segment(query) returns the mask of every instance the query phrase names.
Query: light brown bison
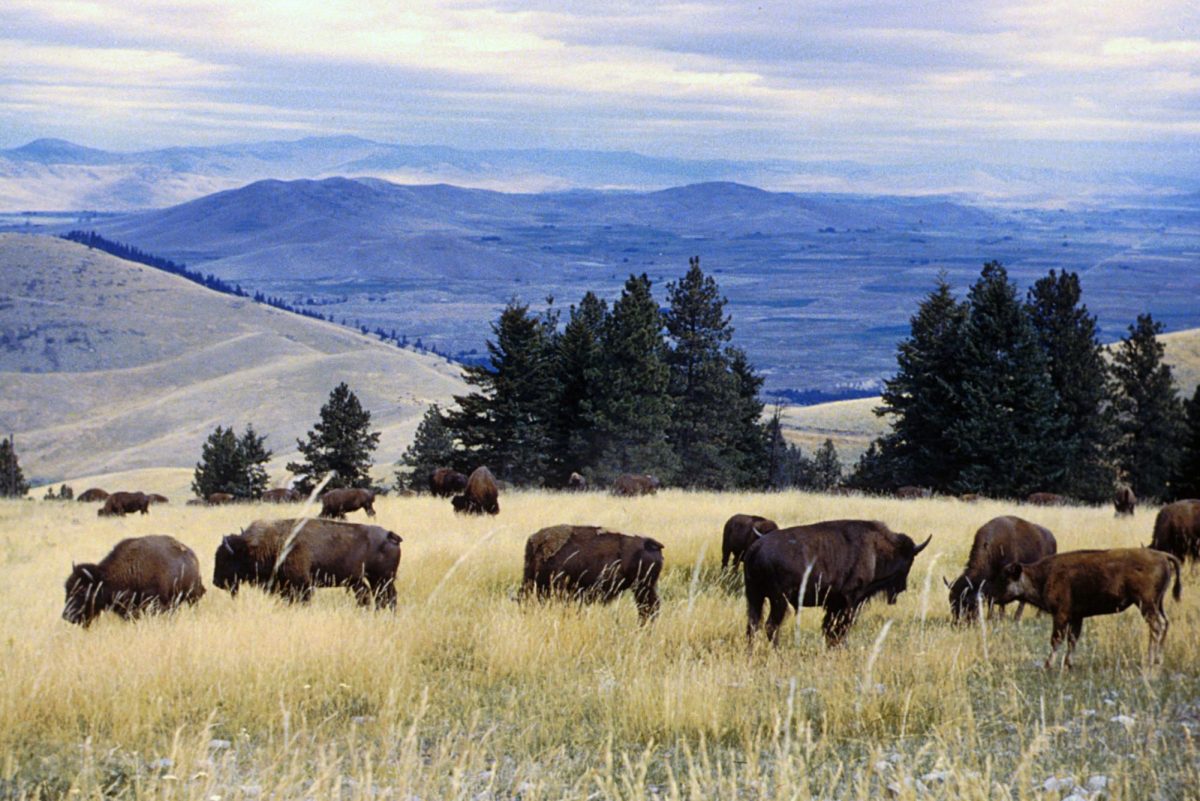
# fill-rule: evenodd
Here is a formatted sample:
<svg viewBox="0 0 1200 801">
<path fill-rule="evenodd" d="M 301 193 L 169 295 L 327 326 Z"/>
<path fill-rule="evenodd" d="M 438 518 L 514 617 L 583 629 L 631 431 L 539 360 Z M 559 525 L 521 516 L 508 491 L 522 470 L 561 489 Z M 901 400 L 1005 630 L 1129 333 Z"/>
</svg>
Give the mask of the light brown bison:
<svg viewBox="0 0 1200 801">
<path fill-rule="evenodd" d="M 374 601 L 376 607 L 394 607 L 396 598 L 394 582 L 401 556 L 401 538 L 395 533 L 378 526 L 319 519 L 258 520 L 241 533 L 224 537 L 215 554 L 214 585 L 236 595 L 241 583 L 265 587 L 292 601 L 308 602 L 315 588 L 341 586 L 352 591 L 361 606 Z"/>
<path fill-rule="evenodd" d="M 567 488 L 572 491 L 585 491 L 588 487 L 588 482 L 584 476 L 577 472 L 572 472 L 567 483 Z"/>
<path fill-rule="evenodd" d="M 1164 506 L 1157 515 L 1150 548 L 1172 554 L 1182 560 L 1200 561 L 1200 500 L 1188 499 L 1178 501 Z"/>
<path fill-rule="evenodd" d="M 617 477 L 612 486 L 612 495 L 630 497 L 642 495 L 654 495 L 662 484 L 654 475 L 643 475 L 626 473 Z"/>
<path fill-rule="evenodd" d="M 627 535 L 593 526 L 560 525 L 542 529 L 530 536 L 526 545 L 522 598 L 534 592 L 539 599 L 557 594 L 574 597 L 586 602 L 597 601 L 607 603 L 627 589 L 632 589 L 641 619 L 645 621 L 656 613 L 660 604 L 656 587 L 663 563 L 663 545 L 654 539 Z"/>
<path fill-rule="evenodd" d="M 261 497 L 262 502 L 267 503 L 294 503 L 303 501 L 306 498 L 304 494 L 296 490 L 288 488 L 275 488 L 264 491 Z"/>
<path fill-rule="evenodd" d="M 894 533 L 883 522 L 863 520 L 834 520 L 781 529 L 758 538 L 745 552 L 743 562 L 748 613 L 747 638 L 750 643 L 761 624 L 763 604 L 769 600 L 770 610 L 765 627 L 768 640 L 777 645 L 778 630 L 790 604 L 793 608 L 820 606 L 826 610 L 822 626 L 827 645 L 832 647 L 841 643 L 861 608 L 873 595 L 884 592 L 890 605 L 907 587 L 907 578 L 915 558 L 928 544 L 931 537 L 919 546 L 906 534 Z"/>
<path fill-rule="evenodd" d="M 1068 642 L 1063 664 L 1064 668 L 1071 668 L 1071 654 L 1080 635 L 1083 620 L 1088 617 L 1117 613 L 1133 605 L 1137 605 L 1149 627 L 1149 660 L 1152 665 L 1162 659 L 1162 650 L 1169 625 L 1163 602 L 1173 572 L 1175 580 L 1173 597 L 1178 601 L 1181 593 L 1180 560 L 1173 555 L 1146 548 L 1074 551 L 1047 557 L 1031 564 L 1014 563 L 1005 568 L 999 603 L 1019 599 L 1051 614 L 1053 621 L 1050 652 L 1044 666 L 1049 668 L 1065 635 Z"/>
<path fill-rule="evenodd" d="M 496 515 L 499 511 L 498 497 L 499 491 L 495 478 L 487 467 L 481 466 L 473 471 L 462 494 L 454 497 L 451 502 L 455 512 L 459 513 L 480 515 L 485 514 Z"/>
<path fill-rule="evenodd" d="M 450 497 L 465 490 L 468 480 L 468 476 L 449 468 L 436 468 L 429 477 L 429 486 L 431 494 L 437 497 Z"/>
<path fill-rule="evenodd" d="M 1026 502 L 1033 505 L 1044 506 L 1058 506 L 1067 504 L 1067 499 L 1063 496 L 1058 494 L 1046 492 L 1036 492 L 1031 494 L 1027 497 Z"/>
<path fill-rule="evenodd" d="M 374 494 L 371 490 L 358 488 L 341 488 L 327 491 L 321 497 L 322 506 L 321 517 L 336 519 L 343 519 L 349 513 L 360 509 L 365 511 L 368 517 L 375 517 L 375 511 L 373 506 Z"/>
<path fill-rule="evenodd" d="M 1011 563 L 1031 563 L 1057 552 L 1056 539 L 1048 529 L 1014 516 L 1001 516 L 988 521 L 976 531 L 966 566 L 962 574 L 951 584 L 947 582 L 952 617 L 955 621 L 971 622 L 976 618 L 980 601 L 986 601 L 990 617 L 1001 589 L 1003 571 Z M 1020 620 L 1025 602 L 1019 602 L 1014 618 Z M 1004 606 L 999 604 L 1000 616 L 1004 616 Z"/>
<path fill-rule="evenodd" d="M 980 494 L 974 493 L 965 493 L 959 496 L 959 500 L 965 503 L 973 503 L 978 502 L 981 498 Z"/>
<path fill-rule="evenodd" d="M 206 501 L 208 505 L 224 505 L 236 502 L 237 498 L 232 493 L 217 492 L 207 495 Z"/>
<path fill-rule="evenodd" d="M 929 498 L 933 495 L 929 488 L 910 485 L 902 486 L 895 490 L 894 496 L 901 499 L 918 499 Z"/>
<path fill-rule="evenodd" d="M 754 540 L 765 534 L 778 529 L 778 525 L 773 521 L 762 516 L 742 514 L 734 514 L 724 525 L 722 540 L 722 570 L 731 565 L 736 568 L 741 562 L 744 552 Z"/>
<path fill-rule="evenodd" d="M 62 617 L 69 622 L 87 627 L 103 610 L 110 609 L 124 619 L 137 618 L 141 613 L 172 610 L 183 603 L 193 604 L 206 593 L 200 576 L 198 559 L 191 549 L 170 536 L 155 535 L 121 540 L 99 564 L 75 564 L 65 584 L 66 599 Z"/>
<path fill-rule="evenodd" d="M 100 488 L 90 488 L 78 496 L 77 500 L 80 502 L 94 502 L 107 500 L 109 493 Z"/>
<path fill-rule="evenodd" d="M 1129 516 L 1135 513 L 1137 502 L 1137 498 L 1131 487 L 1127 485 L 1121 485 L 1117 487 L 1114 496 L 1114 502 L 1115 512 L 1117 516 Z"/>
<path fill-rule="evenodd" d="M 104 504 L 98 511 L 98 516 L 122 516 L 136 512 L 147 515 L 150 502 L 149 497 L 141 492 L 123 492 L 119 491 L 109 495 Z"/>
</svg>

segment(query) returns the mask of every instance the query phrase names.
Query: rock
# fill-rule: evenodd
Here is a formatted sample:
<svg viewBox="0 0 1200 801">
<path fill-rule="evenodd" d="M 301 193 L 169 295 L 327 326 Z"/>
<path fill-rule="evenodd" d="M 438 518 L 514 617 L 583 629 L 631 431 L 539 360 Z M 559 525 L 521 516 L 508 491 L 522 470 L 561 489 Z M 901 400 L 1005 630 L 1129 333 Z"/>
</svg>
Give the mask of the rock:
<svg viewBox="0 0 1200 801">
<path fill-rule="evenodd" d="M 213 750 L 222 750 L 230 748 L 232 745 L 231 741 L 223 739 L 213 739 L 209 741 L 208 747 Z"/>
<path fill-rule="evenodd" d="M 1128 715 L 1121 714 L 1110 719 L 1111 722 L 1120 724 L 1128 730 L 1132 728 L 1135 723 L 1135 718 Z"/>
<path fill-rule="evenodd" d="M 1105 775 L 1092 775 L 1087 779 L 1086 788 L 1089 792 L 1097 793 L 1106 789 L 1110 780 Z"/>
</svg>

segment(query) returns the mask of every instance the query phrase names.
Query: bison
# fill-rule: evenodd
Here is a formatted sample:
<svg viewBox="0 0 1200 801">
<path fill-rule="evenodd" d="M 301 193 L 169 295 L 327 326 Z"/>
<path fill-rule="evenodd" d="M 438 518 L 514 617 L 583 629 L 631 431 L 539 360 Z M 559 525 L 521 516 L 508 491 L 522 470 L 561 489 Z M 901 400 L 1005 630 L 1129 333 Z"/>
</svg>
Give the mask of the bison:
<svg viewBox="0 0 1200 801">
<path fill-rule="evenodd" d="M 1030 563 L 1057 552 L 1056 539 L 1048 529 L 1014 516 L 1001 516 L 988 521 L 976 531 L 966 566 L 962 574 L 951 584 L 947 582 L 951 612 L 955 622 L 975 620 L 980 600 L 986 600 L 990 616 L 1000 590 L 1003 570 L 1011 563 Z M 1019 602 L 1014 620 L 1020 620 L 1025 603 Z M 1004 606 L 1000 605 L 1000 616 L 1004 615 Z"/>
<path fill-rule="evenodd" d="M 915 558 L 928 544 L 931 537 L 918 546 L 907 534 L 892 532 L 883 522 L 863 520 L 835 520 L 781 529 L 758 538 L 744 553 L 743 564 L 748 614 L 747 639 L 750 644 L 761 623 L 764 600 L 770 602 L 770 611 L 766 623 L 768 641 L 777 644 L 777 633 L 789 606 L 823 606 L 825 613 L 822 626 L 827 645 L 831 648 L 841 643 L 864 603 L 877 593 L 885 592 L 890 604 L 907 588 L 907 578 Z"/>
<path fill-rule="evenodd" d="M 1107 550 L 1082 550 L 1049 556 L 1031 564 L 1010 563 L 1003 572 L 1000 604 L 1019 599 L 1051 614 L 1053 621 L 1050 653 L 1045 661 L 1045 668 L 1049 668 L 1064 635 L 1068 642 L 1063 664 L 1065 670 L 1071 667 L 1071 654 L 1080 635 L 1083 618 L 1116 613 L 1136 604 L 1149 626 L 1149 660 L 1152 665 L 1162 659 L 1162 650 L 1169 624 L 1162 604 L 1173 572 L 1175 580 L 1173 596 L 1177 602 L 1181 594 L 1180 560 L 1173 555 L 1146 548 L 1128 548 Z"/>
<path fill-rule="evenodd" d="M 742 514 L 734 514 L 724 525 L 722 541 L 722 570 L 732 565 L 735 569 L 741 562 L 744 553 L 753 541 L 765 534 L 778 529 L 778 525 L 773 521 L 762 516 Z"/>
<path fill-rule="evenodd" d="M 78 496 L 77 500 L 80 502 L 90 502 L 105 501 L 109 496 L 108 492 L 100 488 L 90 488 Z"/>
<path fill-rule="evenodd" d="M 588 487 L 588 483 L 586 478 L 578 472 L 572 472 L 569 477 L 567 484 L 567 488 L 572 491 L 585 491 Z"/>
<path fill-rule="evenodd" d="M 1157 515 L 1150 548 L 1172 554 L 1182 560 L 1200 561 L 1200 500 L 1188 499 L 1178 501 L 1164 506 Z"/>
<path fill-rule="evenodd" d="M 902 499 L 922 499 L 931 497 L 932 493 L 929 488 L 910 485 L 898 487 L 894 493 L 895 497 Z"/>
<path fill-rule="evenodd" d="M 1058 494 L 1046 492 L 1036 492 L 1031 494 L 1027 497 L 1026 502 L 1033 505 L 1044 506 L 1058 506 L 1066 504 L 1067 500 L 1064 496 Z"/>
<path fill-rule="evenodd" d="M 572 596 L 586 602 L 597 601 L 607 603 L 627 589 L 632 589 L 641 620 L 646 621 L 656 613 L 660 604 L 656 587 L 663 563 L 663 545 L 654 539 L 624 534 L 594 526 L 560 525 L 542 529 L 530 536 L 526 544 L 522 598 L 534 592 L 539 599 L 555 594 Z"/>
<path fill-rule="evenodd" d="M 485 514 L 496 515 L 499 511 L 498 497 L 499 491 L 496 480 L 488 468 L 484 466 L 480 466 L 473 471 L 462 494 L 454 497 L 451 502 L 455 512 L 480 515 Z"/>
<path fill-rule="evenodd" d="M 147 515 L 150 502 L 149 496 L 141 492 L 125 492 L 119 491 L 111 494 L 106 500 L 104 506 L 98 510 L 98 516 L 122 516 L 135 512 Z"/>
<path fill-rule="evenodd" d="M 612 486 L 612 494 L 619 496 L 632 497 L 642 495 L 654 495 L 662 484 L 654 475 L 640 475 L 627 473 L 617 477 Z"/>
<path fill-rule="evenodd" d="M 396 606 L 394 582 L 401 555 L 401 536 L 378 526 L 319 519 L 257 520 L 244 531 L 224 537 L 215 554 L 214 585 L 235 595 L 241 583 L 267 587 L 290 601 L 308 602 L 316 587 L 343 586 L 353 592 L 360 605 L 367 605 L 373 598 L 377 608 Z"/>
<path fill-rule="evenodd" d="M 169 498 L 163 495 L 156 493 L 152 493 L 148 495 L 149 504 L 169 504 Z"/>
<path fill-rule="evenodd" d="M 121 540 L 99 564 L 73 564 L 72 572 L 65 583 L 66 600 L 62 616 L 68 622 L 86 627 L 106 609 L 110 609 L 124 619 L 137 618 L 141 613 L 173 610 L 183 603 L 193 604 L 204 595 L 205 589 L 201 580 L 198 561 L 194 552 L 174 538 L 166 535 L 156 535 Z"/>
<path fill-rule="evenodd" d="M 436 468 L 429 477 L 429 486 L 431 494 L 437 497 L 450 497 L 465 490 L 468 482 L 468 476 L 449 468 Z"/>
<path fill-rule="evenodd" d="M 1117 487 L 1114 496 L 1114 502 L 1115 512 L 1117 516 L 1130 516 L 1134 514 L 1137 503 L 1137 499 L 1131 487 L 1127 485 L 1121 485 Z"/>
<path fill-rule="evenodd" d="M 365 511 L 368 517 L 375 517 L 375 511 L 373 506 L 374 494 L 371 490 L 358 488 L 342 488 L 326 491 L 321 497 L 322 506 L 321 517 L 336 519 L 344 519 L 347 514 L 360 509 Z"/>
<path fill-rule="evenodd" d="M 232 493 L 219 492 L 215 492 L 207 495 L 206 501 L 208 505 L 224 505 L 236 502 L 237 498 Z"/>
<path fill-rule="evenodd" d="M 294 503 L 303 501 L 306 498 L 304 494 L 296 490 L 288 488 L 275 488 L 264 491 L 261 497 L 261 501 L 267 503 Z"/>
</svg>

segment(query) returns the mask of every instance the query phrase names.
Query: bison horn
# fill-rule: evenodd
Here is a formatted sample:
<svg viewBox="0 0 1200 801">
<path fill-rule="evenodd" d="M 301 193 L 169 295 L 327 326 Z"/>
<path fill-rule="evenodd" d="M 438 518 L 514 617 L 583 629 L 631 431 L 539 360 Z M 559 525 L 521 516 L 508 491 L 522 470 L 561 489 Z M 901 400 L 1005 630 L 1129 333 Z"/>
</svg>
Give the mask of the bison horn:
<svg viewBox="0 0 1200 801">
<path fill-rule="evenodd" d="M 914 549 L 913 555 L 914 557 L 927 547 L 932 538 L 932 535 L 929 535 L 925 541 Z"/>
<path fill-rule="evenodd" d="M 952 586 L 945 576 L 941 576 L 944 584 L 947 588 L 948 589 L 952 589 Z"/>
<path fill-rule="evenodd" d="M 92 573 L 85 567 L 81 567 L 83 568 L 79 568 L 84 577 L 89 581 L 94 581 L 94 577 Z"/>
<path fill-rule="evenodd" d="M 765 534 L 757 528 L 757 524 L 752 524 L 752 530 L 755 535 L 760 538 Z"/>
<path fill-rule="evenodd" d="M 234 550 L 231 544 L 230 539 L 230 535 L 223 538 L 222 545 L 230 554 L 234 554 Z"/>
</svg>

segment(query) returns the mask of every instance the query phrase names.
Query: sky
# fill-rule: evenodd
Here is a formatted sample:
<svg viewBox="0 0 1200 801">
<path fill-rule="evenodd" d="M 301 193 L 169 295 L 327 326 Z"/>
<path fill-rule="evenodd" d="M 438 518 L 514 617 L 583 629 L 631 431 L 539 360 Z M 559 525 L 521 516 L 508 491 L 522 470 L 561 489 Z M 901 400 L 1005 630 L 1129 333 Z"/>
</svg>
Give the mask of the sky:
<svg viewBox="0 0 1200 801">
<path fill-rule="evenodd" d="M 1044 167 L 1064 164 L 1157 172 L 1200 169 L 1200 5 L 1197 0 L 880 2 L 786 0 L 782 2 L 517 2 L 224 0 L 5 0 L 0 6 L 0 147 L 13 147 L 38 137 L 56 137 L 116 151 L 349 133 L 385 142 L 479 148 L 538 147 L 619 150 L 688 158 L 837 160 L 918 166 L 943 159 Z"/>
</svg>

